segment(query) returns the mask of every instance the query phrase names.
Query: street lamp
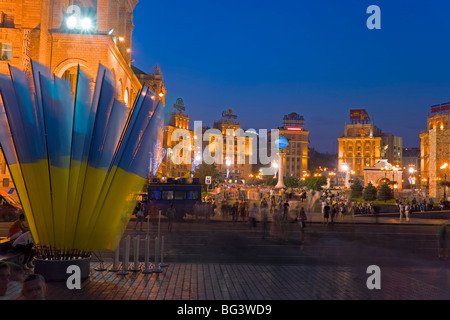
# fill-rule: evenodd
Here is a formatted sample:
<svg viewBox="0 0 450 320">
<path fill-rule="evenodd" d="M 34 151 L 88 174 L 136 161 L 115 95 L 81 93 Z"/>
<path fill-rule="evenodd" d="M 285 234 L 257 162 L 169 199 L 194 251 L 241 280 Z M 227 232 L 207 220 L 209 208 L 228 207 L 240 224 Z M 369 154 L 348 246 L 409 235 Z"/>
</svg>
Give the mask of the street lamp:
<svg viewBox="0 0 450 320">
<path fill-rule="evenodd" d="M 227 174 L 227 178 L 229 178 L 230 171 L 229 168 L 232 163 L 230 159 L 228 158 L 226 158 Z"/>
<path fill-rule="evenodd" d="M 385 184 L 386 184 L 389 179 L 387 177 L 387 171 L 390 170 L 386 167 L 381 167 L 381 170 L 384 171 L 384 179 L 382 180 L 384 185 Z"/>
<path fill-rule="evenodd" d="M 348 188 L 349 184 L 349 171 L 350 169 L 348 165 L 347 164 L 343 164 L 341 167 L 341 169 L 344 173 L 345 171 L 345 178 L 344 187 L 347 188 Z"/>
<path fill-rule="evenodd" d="M 440 165 L 440 169 L 443 170 L 444 174 L 444 201 L 447 200 L 446 195 L 446 171 L 448 167 L 448 163 L 444 163 L 441 167 Z"/>
<path fill-rule="evenodd" d="M 416 184 L 416 179 L 415 175 L 416 169 L 415 171 L 414 167 L 410 166 L 408 170 L 410 174 L 410 176 L 408 180 L 409 180 L 410 184 L 411 186 L 412 184 L 412 189 L 414 189 L 414 185 Z"/>
<path fill-rule="evenodd" d="M 396 187 L 395 189 L 396 184 L 398 187 L 398 182 L 397 184 L 395 178 L 395 174 L 399 169 L 398 167 L 394 167 L 393 165 L 392 170 L 392 177 L 394 190 L 395 192 Z"/>
</svg>

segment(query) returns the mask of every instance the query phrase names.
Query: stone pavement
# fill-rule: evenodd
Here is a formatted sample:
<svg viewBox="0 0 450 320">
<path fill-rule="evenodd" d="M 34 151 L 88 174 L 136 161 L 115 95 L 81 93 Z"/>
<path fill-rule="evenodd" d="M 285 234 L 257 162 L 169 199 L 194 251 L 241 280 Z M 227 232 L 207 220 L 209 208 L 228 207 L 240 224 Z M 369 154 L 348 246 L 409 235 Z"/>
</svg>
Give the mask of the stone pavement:
<svg viewBox="0 0 450 320">
<path fill-rule="evenodd" d="M 331 225 L 322 225 L 320 215 L 310 215 L 307 237 L 304 244 L 299 243 L 300 230 L 293 230 L 287 243 L 272 238 L 261 239 L 259 225 L 257 230 L 251 230 L 245 222 L 235 223 L 219 221 L 175 223 L 173 233 L 166 233 L 164 220 L 159 228 L 166 239 L 166 261 L 170 266 L 162 268 L 162 273 L 144 274 L 138 271 L 122 275 L 110 271 L 114 254 L 106 252 L 101 253 L 101 260 L 93 258 L 89 280 L 83 281 L 81 290 L 68 290 L 65 283 L 48 283 L 48 300 L 144 300 L 199 301 L 305 300 L 450 300 L 450 261 L 439 261 L 436 257 L 435 225 L 446 219 L 412 219 L 410 224 L 400 224 L 396 216 L 379 216 L 375 225 L 375 217 L 364 216 Z M 370 275 L 366 269 L 372 264 L 379 265 L 381 272 L 381 288 L 369 290 L 366 284 Z M 139 233 L 133 229 L 135 221 L 131 221 L 125 235 L 135 235 Z M 157 229 L 154 221 L 149 229 L 154 236 Z M 95 271 L 100 266 L 105 267 L 106 271 Z"/>
<path fill-rule="evenodd" d="M 107 271 L 101 272 L 93 270 L 98 264 L 94 263 L 90 279 L 83 282 L 81 290 L 68 290 L 63 283 L 50 283 L 48 299 L 53 300 L 446 300 L 450 299 L 450 290 L 429 282 L 422 278 L 425 272 L 427 277 L 432 276 L 435 281 L 442 281 L 448 284 L 450 279 L 449 267 L 417 268 L 382 268 L 381 289 L 368 290 L 366 283 L 369 276 L 364 268 L 347 266 L 277 265 L 221 264 L 210 264 L 174 263 L 165 268 L 163 273 L 143 274 L 138 272 L 123 276 Z M 110 264 L 105 264 L 106 268 L 112 267 Z"/>
</svg>

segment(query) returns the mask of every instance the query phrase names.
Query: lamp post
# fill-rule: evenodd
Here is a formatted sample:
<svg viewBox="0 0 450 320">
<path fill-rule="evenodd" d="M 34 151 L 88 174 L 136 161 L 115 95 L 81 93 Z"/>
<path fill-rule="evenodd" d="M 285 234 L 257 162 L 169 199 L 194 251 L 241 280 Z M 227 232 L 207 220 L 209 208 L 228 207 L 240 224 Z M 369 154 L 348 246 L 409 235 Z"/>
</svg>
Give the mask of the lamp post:
<svg viewBox="0 0 450 320">
<path fill-rule="evenodd" d="M 446 193 L 446 171 L 448 167 L 448 163 L 444 163 L 440 168 L 442 171 L 443 169 L 444 175 L 444 201 L 447 200 Z"/>
<path fill-rule="evenodd" d="M 387 167 L 382 167 L 381 170 L 384 171 L 384 179 L 382 180 L 383 182 L 383 184 L 390 184 L 388 183 L 389 179 L 387 177 L 388 170 L 389 171 L 391 170 Z"/>
<path fill-rule="evenodd" d="M 396 184 L 395 176 L 395 175 L 399 169 L 398 167 L 394 167 L 393 165 L 392 170 L 392 178 L 394 191 L 395 193 L 395 185 L 397 185 L 397 189 L 398 187 L 398 180 Z M 398 174 L 397 177 L 398 179 Z"/>
<path fill-rule="evenodd" d="M 348 180 L 349 176 L 349 166 L 347 164 L 343 164 L 341 168 L 342 171 L 345 172 L 345 179 L 344 184 L 345 188 L 348 188 L 349 184 Z"/>
<path fill-rule="evenodd" d="M 416 185 L 415 178 L 415 171 L 416 171 L 411 165 L 408 170 L 410 174 L 410 178 L 409 179 L 410 185 L 412 185 L 412 189 L 414 189 L 415 183 Z"/>
</svg>

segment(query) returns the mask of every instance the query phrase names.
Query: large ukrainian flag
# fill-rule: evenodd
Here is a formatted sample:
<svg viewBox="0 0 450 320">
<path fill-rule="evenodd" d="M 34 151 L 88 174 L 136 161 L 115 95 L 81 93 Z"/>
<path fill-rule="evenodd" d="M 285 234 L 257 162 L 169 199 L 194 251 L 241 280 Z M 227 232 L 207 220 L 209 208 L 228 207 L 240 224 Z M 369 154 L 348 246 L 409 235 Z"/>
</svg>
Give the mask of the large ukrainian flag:
<svg viewBox="0 0 450 320">
<path fill-rule="evenodd" d="M 11 76 L 0 75 L 0 142 L 35 241 L 38 246 L 57 250 L 62 253 L 74 251 L 92 251 L 116 248 L 128 223 L 136 201 L 136 194 L 141 191 L 149 172 L 149 156 L 164 125 L 165 111 L 157 96 L 144 85 L 131 110 L 116 99 L 115 79 L 110 71 L 100 64 L 93 94 L 91 90 L 88 77 L 79 68 L 75 96 L 68 81 L 50 75 L 48 69 L 33 61 L 33 80 L 31 84 L 25 74 L 10 66 Z"/>
</svg>

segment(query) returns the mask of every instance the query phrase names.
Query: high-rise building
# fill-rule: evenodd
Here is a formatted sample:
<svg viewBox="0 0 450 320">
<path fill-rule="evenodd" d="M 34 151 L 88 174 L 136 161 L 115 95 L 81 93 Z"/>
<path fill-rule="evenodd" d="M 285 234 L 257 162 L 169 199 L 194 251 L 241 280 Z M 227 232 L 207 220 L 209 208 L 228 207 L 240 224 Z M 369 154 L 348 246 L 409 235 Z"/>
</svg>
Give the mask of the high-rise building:
<svg viewBox="0 0 450 320">
<path fill-rule="evenodd" d="M 226 181 L 234 183 L 242 183 L 243 180 L 246 181 L 252 173 L 252 155 L 258 151 L 253 146 L 256 138 L 251 134 L 246 133 L 241 127 L 236 115 L 232 109 L 228 109 L 222 113 L 222 116 L 220 120 L 214 122 L 213 129 L 215 129 L 222 134 L 222 163 L 218 163 L 217 167 L 222 176 Z M 217 144 L 213 143 L 208 146 L 213 154 L 217 152 Z"/>
<path fill-rule="evenodd" d="M 193 131 L 189 130 L 189 117 L 185 112 L 186 108 L 182 99 L 178 98 L 173 106 L 173 110 L 170 115 L 168 123 L 164 129 L 163 147 L 166 151 L 166 156 L 163 161 L 158 175 L 162 177 L 175 178 L 190 178 L 190 173 L 192 172 L 194 135 Z M 178 137 L 173 132 L 178 129 L 184 129 L 183 134 Z M 183 151 L 189 153 L 186 158 L 186 161 L 183 161 L 184 157 Z M 184 137 L 187 139 L 185 147 L 182 145 Z"/>
<path fill-rule="evenodd" d="M 420 135 L 421 181 L 422 188 L 427 190 L 428 195 L 433 198 L 442 199 L 444 192 L 444 187 L 441 182 L 450 180 L 450 173 L 449 169 L 450 163 L 450 103 L 436 105 L 431 107 L 431 113 L 427 118 L 427 130 L 422 131 Z"/>
<path fill-rule="evenodd" d="M 142 86 L 130 66 L 133 25 L 133 11 L 139 0 L 30 0 L 0 1 L 0 40 L 1 46 L 0 73 L 9 74 L 9 65 L 18 68 L 27 72 L 31 72 L 31 59 L 48 67 L 55 76 L 65 78 L 75 84 L 77 68 L 80 67 L 92 80 L 93 88 L 99 65 L 102 64 L 112 72 L 115 78 L 118 95 L 118 99 L 130 107 Z M 12 182 L 3 155 L 0 158 L 0 177 L 3 183 L 3 187 L 11 187 Z"/>
<path fill-rule="evenodd" d="M 286 147 L 282 152 L 284 152 L 283 161 L 283 174 L 285 177 L 289 176 L 293 176 L 300 179 L 307 173 L 308 167 L 309 136 L 309 132 L 304 125 L 305 124 L 304 117 L 294 112 L 293 112 L 283 117 L 283 126 L 279 127 L 279 136 L 287 139 L 288 143 Z"/>
<path fill-rule="evenodd" d="M 338 155 L 338 170 L 343 171 L 344 169 L 352 171 L 356 176 L 363 177 L 365 168 L 374 166 L 380 159 L 385 159 L 391 164 L 397 166 L 402 166 L 402 138 L 395 136 L 391 133 L 384 133 L 370 121 L 368 113 L 363 109 L 352 109 L 350 112 L 350 124 L 345 123 L 345 132 L 339 136 L 338 140 L 339 144 Z"/>
</svg>

